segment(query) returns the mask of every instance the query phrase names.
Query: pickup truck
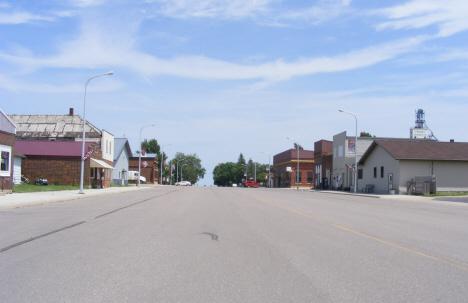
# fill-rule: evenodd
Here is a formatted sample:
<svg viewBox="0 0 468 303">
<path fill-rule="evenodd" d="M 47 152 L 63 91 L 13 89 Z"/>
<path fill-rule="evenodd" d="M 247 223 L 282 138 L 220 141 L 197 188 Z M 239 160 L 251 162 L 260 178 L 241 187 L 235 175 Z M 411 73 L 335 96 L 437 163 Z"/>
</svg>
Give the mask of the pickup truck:
<svg viewBox="0 0 468 303">
<path fill-rule="evenodd" d="M 255 187 L 259 187 L 262 185 L 253 181 L 243 181 L 242 184 L 243 187 L 248 187 L 248 188 L 252 187 L 257 188 Z"/>
</svg>

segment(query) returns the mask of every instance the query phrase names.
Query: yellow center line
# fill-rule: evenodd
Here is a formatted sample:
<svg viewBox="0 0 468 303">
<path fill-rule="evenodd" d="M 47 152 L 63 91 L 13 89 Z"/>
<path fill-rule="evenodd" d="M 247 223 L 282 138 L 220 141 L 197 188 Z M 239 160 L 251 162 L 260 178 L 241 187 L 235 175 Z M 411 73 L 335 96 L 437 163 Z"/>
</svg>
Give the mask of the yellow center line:
<svg viewBox="0 0 468 303">
<path fill-rule="evenodd" d="M 297 214 L 326 224 L 355 234 L 369 239 L 401 249 L 415 254 L 421 256 L 446 264 L 468 271 L 468 264 L 455 260 L 446 257 L 440 256 L 436 257 L 426 252 L 422 252 L 409 248 L 381 239 L 374 237 L 352 229 L 323 219 L 306 214 L 296 210 L 285 207 L 281 205 L 277 204 L 258 198 L 255 199 L 286 210 Z"/>
</svg>

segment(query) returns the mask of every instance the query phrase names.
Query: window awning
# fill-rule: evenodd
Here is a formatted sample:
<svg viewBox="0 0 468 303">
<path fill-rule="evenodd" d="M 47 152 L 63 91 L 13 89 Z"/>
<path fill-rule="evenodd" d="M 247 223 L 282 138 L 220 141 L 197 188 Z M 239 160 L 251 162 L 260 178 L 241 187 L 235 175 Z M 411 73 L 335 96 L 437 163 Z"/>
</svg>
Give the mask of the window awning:
<svg viewBox="0 0 468 303">
<path fill-rule="evenodd" d="M 91 158 L 91 160 L 90 167 L 95 168 L 99 168 L 114 169 L 113 167 L 101 160 L 99 160 Z"/>
</svg>

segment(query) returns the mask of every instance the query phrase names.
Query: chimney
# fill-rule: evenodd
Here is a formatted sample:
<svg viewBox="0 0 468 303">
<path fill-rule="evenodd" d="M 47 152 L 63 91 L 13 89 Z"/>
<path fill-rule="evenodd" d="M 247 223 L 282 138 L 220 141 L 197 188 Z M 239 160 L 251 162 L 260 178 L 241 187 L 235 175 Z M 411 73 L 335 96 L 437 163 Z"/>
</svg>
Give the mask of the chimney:
<svg viewBox="0 0 468 303">
<path fill-rule="evenodd" d="M 450 142 L 453 143 L 455 142 L 454 139 L 450 139 Z"/>
<path fill-rule="evenodd" d="M 69 116 L 74 116 L 74 110 L 75 109 L 71 108 L 69 110 Z"/>
</svg>

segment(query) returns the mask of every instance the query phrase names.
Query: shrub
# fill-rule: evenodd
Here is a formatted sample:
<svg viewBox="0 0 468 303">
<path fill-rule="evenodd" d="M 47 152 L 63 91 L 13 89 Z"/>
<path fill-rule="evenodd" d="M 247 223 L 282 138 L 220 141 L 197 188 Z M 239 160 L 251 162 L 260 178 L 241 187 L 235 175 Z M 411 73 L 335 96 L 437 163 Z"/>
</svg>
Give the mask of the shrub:
<svg viewBox="0 0 468 303">
<path fill-rule="evenodd" d="M 54 185 L 56 186 L 60 185 L 60 180 L 59 179 L 55 179 L 54 181 Z"/>
</svg>

